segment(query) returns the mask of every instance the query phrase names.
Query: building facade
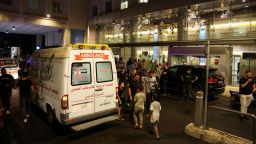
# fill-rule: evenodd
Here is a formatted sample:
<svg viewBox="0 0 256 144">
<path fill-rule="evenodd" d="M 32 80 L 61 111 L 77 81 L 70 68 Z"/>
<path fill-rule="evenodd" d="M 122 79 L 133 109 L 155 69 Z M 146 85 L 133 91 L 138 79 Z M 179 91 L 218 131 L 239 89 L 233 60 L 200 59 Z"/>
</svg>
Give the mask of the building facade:
<svg viewBox="0 0 256 144">
<path fill-rule="evenodd" d="M 112 45 L 117 55 L 122 57 L 126 60 L 131 57 L 137 59 L 142 59 L 155 60 L 161 63 L 169 61 L 169 66 L 179 64 L 192 64 L 201 65 L 205 64 L 204 51 L 197 41 L 210 41 L 213 50 L 211 54 L 212 59 L 219 59 L 220 63 L 215 63 L 227 80 L 227 84 L 236 84 L 238 81 L 238 76 L 242 74 L 246 69 L 256 70 L 252 63 L 255 63 L 253 59 L 249 60 L 243 58 L 243 52 L 247 52 L 252 53 L 256 51 L 255 36 L 256 38 L 256 1 L 252 0 L 222 0 L 200 1 L 192 1 L 186 0 L 182 1 L 172 0 L 107 0 L 100 0 L 96 1 L 90 0 L 89 29 L 93 34 L 95 42 L 100 43 L 106 43 Z M 241 73 L 237 65 L 241 61 Z"/>
<path fill-rule="evenodd" d="M 44 43 L 45 47 L 61 46 L 76 42 L 99 43 L 105 43 L 112 46 L 116 57 L 123 57 L 126 61 L 130 58 L 138 59 L 153 60 L 162 63 L 168 62 L 170 66 L 180 64 L 192 64 L 201 65 L 205 64 L 204 52 L 202 42 L 209 41 L 213 50 L 211 54 L 212 59 L 219 59 L 217 66 L 226 78 L 228 84 L 235 84 L 238 80 L 238 76 L 242 74 L 244 70 L 249 69 L 256 70 L 253 58 L 245 59 L 242 57 L 244 52 L 252 53 L 256 51 L 255 41 L 256 35 L 256 0 L 185 0 L 181 1 L 177 0 L 77 0 L 73 1 L 69 0 L 0 0 L 0 32 L 12 32 L 12 26 L 16 28 L 16 33 L 28 33 L 37 35 L 37 45 L 41 47 Z M 241 60 L 240 69 L 237 65 Z"/>
<path fill-rule="evenodd" d="M 41 46 L 43 42 L 46 47 L 59 46 L 65 45 L 76 42 L 86 42 L 88 39 L 87 35 L 86 35 L 88 27 L 88 17 L 87 12 L 88 6 L 88 2 L 83 0 L 69 1 L 71 0 L 0 0 L 0 12 L 1 10 L 0 19 L 0 32 L 4 32 L 29 34 L 33 34 L 37 35 L 37 45 Z M 15 27 L 15 31 L 11 28 Z"/>
</svg>

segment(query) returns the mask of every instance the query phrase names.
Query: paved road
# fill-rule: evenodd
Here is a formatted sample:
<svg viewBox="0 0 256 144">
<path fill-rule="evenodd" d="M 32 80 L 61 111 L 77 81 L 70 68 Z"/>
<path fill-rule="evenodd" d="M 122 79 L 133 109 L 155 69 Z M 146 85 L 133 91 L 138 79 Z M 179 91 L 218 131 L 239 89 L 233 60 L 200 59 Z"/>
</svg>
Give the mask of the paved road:
<svg viewBox="0 0 256 144">
<path fill-rule="evenodd" d="M 203 142 L 188 136 L 184 133 L 184 129 L 187 124 L 193 121 L 194 117 L 194 101 L 185 102 L 180 100 L 178 96 L 166 96 L 162 98 L 161 103 L 162 107 L 160 125 L 160 140 L 156 140 L 150 132 L 149 120 L 145 117 L 145 125 L 143 129 L 133 129 L 132 120 L 127 115 L 125 121 L 114 121 L 97 126 L 78 132 L 74 132 L 68 128 L 60 126 L 53 128 L 49 127 L 46 123 L 45 114 L 36 108 L 33 108 L 32 115 L 27 124 L 23 123 L 19 106 L 17 89 L 13 94 L 12 100 L 11 115 L 1 117 L 0 122 L 4 122 L 4 127 L 1 128 L 0 137 L 0 143 L 6 144 L 11 143 L 25 144 L 44 143 L 50 143 L 54 144 L 59 143 L 63 144 L 64 143 L 78 144 L 82 143 L 99 144 L 139 144 L 143 143 L 152 144 L 158 143 L 163 144 L 198 144 Z M 220 98 L 212 101 L 208 104 L 229 106 L 228 101 Z"/>
</svg>

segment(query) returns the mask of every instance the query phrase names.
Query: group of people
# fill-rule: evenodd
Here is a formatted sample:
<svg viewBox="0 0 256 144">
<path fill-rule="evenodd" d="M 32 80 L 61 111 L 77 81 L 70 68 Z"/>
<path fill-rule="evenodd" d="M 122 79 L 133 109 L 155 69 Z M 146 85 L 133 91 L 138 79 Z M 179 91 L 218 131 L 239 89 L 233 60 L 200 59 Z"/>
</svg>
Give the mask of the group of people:
<svg viewBox="0 0 256 144">
<path fill-rule="evenodd" d="M 148 63 L 143 60 L 132 60 L 134 61 L 129 60 L 126 65 L 121 57 L 117 63 L 117 67 L 119 83 L 119 95 L 120 111 L 119 109 L 120 120 L 123 120 L 122 116 L 121 111 L 126 106 L 130 107 L 130 111 L 128 112 L 133 118 L 134 128 L 143 129 L 143 119 L 144 115 L 149 118 L 151 123 L 152 123 L 152 127 L 157 139 L 159 139 L 159 131 L 158 127 L 159 119 L 160 115 L 161 105 L 159 101 L 161 96 L 158 94 L 160 77 L 162 73 L 161 67 L 155 63 L 151 62 L 149 63 L 153 64 L 149 67 L 144 63 Z M 157 72 L 159 67 L 159 72 Z"/>
<path fill-rule="evenodd" d="M 19 87 L 20 101 L 20 105 L 22 109 L 23 117 L 24 117 L 23 122 L 26 123 L 28 122 L 28 118 L 30 117 L 30 103 L 31 95 L 33 87 L 32 82 L 28 77 L 28 72 L 22 72 L 18 80 L 14 80 L 13 76 L 7 73 L 6 69 L 3 67 L 2 69 L 1 67 L 0 86 L 0 104 L 1 112 L 2 112 L 8 115 L 10 114 L 10 101 L 12 94 L 12 88 L 16 88 Z"/>
</svg>

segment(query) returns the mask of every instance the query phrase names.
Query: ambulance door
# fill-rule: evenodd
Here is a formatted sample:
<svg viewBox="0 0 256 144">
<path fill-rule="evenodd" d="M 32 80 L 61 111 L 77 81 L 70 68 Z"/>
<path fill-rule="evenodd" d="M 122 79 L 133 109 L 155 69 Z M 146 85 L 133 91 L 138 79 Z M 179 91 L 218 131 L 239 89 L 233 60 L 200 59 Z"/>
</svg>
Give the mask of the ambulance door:
<svg viewBox="0 0 256 144">
<path fill-rule="evenodd" d="M 71 73 L 69 91 L 69 100 L 70 118 L 78 117 L 94 113 L 94 83 L 94 79 L 93 72 L 94 74 L 93 65 L 93 61 L 91 56 L 90 55 L 86 55 L 86 53 L 92 53 L 92 51 L 90 50 L 82 51 L 84 50 L 72 50 L 71 53 L 70 61 Z"/>
<path fill-rule="evenodd" d="M 98 112 L 106 110 L 115 108 L 116 106 L 116 84 L 115 86 L 116 78 L 114 77 L 115 67 L 112 52 L 108 50 L 94 50 L 94 64 L 96 72 L 95 79 L 95 112 Z"/>
</svg>

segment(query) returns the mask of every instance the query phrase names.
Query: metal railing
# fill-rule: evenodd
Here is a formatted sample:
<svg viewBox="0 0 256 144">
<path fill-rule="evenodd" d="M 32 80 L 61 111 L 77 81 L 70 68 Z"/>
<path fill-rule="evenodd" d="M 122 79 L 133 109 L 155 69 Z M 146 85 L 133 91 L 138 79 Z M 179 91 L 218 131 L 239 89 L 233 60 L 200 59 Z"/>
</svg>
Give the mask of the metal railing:
<svg viewBox="0 0 256 144">
<path fill-rule="evenodd" d="M 209 127 L 223 131 L 230 133 L 230 134 L 238 136 L 253 141 L 254 144 L 256 144 L 256 116 L 252 114 L 247 114 L 225 108 L 214 106 L 209 106 L 208 109 L 207 119 L 207 123 L 206 128 L 208 129 Z M 240 119 L 241 114 L 242 115 L 244 115 L 248 118 L 246 119 Z"/>
</svg>

